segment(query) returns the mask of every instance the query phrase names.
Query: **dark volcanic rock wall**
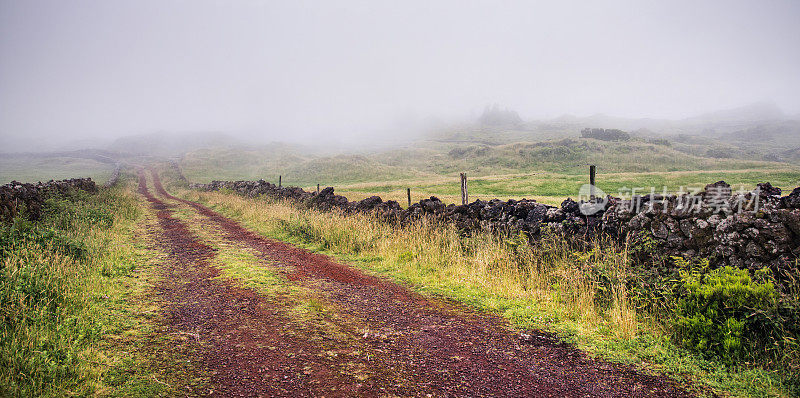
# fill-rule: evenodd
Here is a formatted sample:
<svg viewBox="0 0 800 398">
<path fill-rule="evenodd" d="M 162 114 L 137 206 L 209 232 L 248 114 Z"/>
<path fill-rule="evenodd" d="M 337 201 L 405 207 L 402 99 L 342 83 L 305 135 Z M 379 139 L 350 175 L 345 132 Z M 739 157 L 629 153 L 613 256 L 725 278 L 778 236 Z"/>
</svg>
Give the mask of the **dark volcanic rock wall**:
<svg viewBox="0 0 800 398">
<path fill-rule="evenodd" d="M 545 228 L 568 237 L 587 237 L 603 234 L 619 239 L 652 239 L 662 254 L 688 257 L 703 256 L 718 265 L 734 265 L 753 269 L 767 265 L 777 269 L 792 265 L 800 254 L 800 186 L 782 198 L 780 189 L 765 183 L 752 192 L 734 193 L 728 184 L 721 181 L 707 186 L 698 194 L 636 196 L 624 200 L 610 196 L 588 202 L 576 202 L 568 198 L 558 208 L 530 200 L 478 200 L 466 205 L 447 205 L 435 197 L 422 200 L 403 210 L 396 201 L 383 201 L 378 195 L 354 203 L 335 193 L 332 187 L 325 188 L 318 194 L 295 187 L 280 187 L 261 180 L 232 182 L 214 181 L 209 184 L 192 184 L 191 188 L 210 191 L 225 188 L 247 196 L 265 195 L 274 198 L 290 199 L 324 210 L 336 208 L 348 212 L 374 212 L 381 218 L 402 223 L 425 215 L 453 223 L 461 230 L 523 231 L 535 240 Z"/>
<path fill-rule="evenodd" d="M 55 193 L 63 194 L 67 194 L 77 189 L 89 192 L 97 192 L 97 188 L 94 181 L 89 178 L 81 178 L 79 179 L 72 179 L 33 184 L 25 183 L 21 183 L 14 181 L 8 184 L 0 186 L 0 220 L 5 221 L 13 219 L 18 213 L 20 209 L 24 206 L 27 214 L 30 219 L 36 220 L 40 218 L 42 206 L 47 195 Z"/>
<path fill-rule="evenodd" d="M 178 179 L 183 182 L 188 182 L 188 181 L 182 172 L 182 170 L 177 160 L 170 160 L 169 162 L 171 167 L 177 175 Z"/>
<path fill-rule="evenodd" d="M 109 188 L 114 186 L 118 182 L 120 175 L 122 167 L 122 163 L 116 163 L 115 168 L 110 177 L 103 185 L 104 188 Z"/>
</svg>

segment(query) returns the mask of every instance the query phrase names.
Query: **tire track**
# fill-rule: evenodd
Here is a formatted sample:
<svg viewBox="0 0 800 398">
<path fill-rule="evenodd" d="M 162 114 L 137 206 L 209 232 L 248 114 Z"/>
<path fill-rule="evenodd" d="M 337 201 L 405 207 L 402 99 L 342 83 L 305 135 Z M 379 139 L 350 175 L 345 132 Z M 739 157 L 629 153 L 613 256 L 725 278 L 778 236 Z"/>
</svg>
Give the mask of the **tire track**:
<svg viewBox="0 0 800 398">
<path fill-rule="evenodd" d="M 169 255 L 163 265 L 164 278 L 157 286 L 157 292 L 165 310 L 169 333 L 180 333 L 196 337 L 200 347 L 198 356 L 205 370 L 209 372 L 213 389 L 199 395 L 228 396 L 325 396 L 381 395 L 381 390 L 370 390 L 356 379 L 342 370 L 339 361 L 325 353 L 331 350 L 342 350 L 332 341 L 318 343 L 304 334 L 305 330 L 295 324 L 278 298 L 272 300 L 219 278 L 219 271 L 208 263 L 215 254 L 213 248 L 195 238 L 184 223 L 173 217 L 169 205 L 150 194 L 144 172 L 139 172 L 139 193 L 143 195 L 156 213 L 160 228 L 155 237 L 162 251 Z"/>
</svg>

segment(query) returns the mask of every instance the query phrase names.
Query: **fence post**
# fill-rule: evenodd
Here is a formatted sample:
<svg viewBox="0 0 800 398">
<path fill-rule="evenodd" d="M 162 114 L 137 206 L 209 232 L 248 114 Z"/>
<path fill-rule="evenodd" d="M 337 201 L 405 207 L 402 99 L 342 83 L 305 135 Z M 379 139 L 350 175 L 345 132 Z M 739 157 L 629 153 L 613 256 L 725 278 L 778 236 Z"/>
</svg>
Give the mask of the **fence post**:
<svg viewBox="0 0 800 398">
<path fill-rule="evenodd" d="M 279 182 L 278 187 L 281 188 L 282 186 L 282 176 L 279 175 Z"/>
<path fill-rule="evenodd" d="M 466 205 L 468 202 L 467 178 L 466 173 L 460 173 L 461 181 L 461 193 L 462 205 Z"/>
<path fill-rule="evenodd" d="M 590 199 L 593 199 L 595 196 L 595 185 L 596 169 L 595 165 L 590 165 Z"/>
<path fill-rule="evenodd" d="M 320 192 L 320 184 L 317 184 L 317 188 L 316 192 L 318 196 Z"/>
<path fill-rule="evenodd" d="M 407 192 L 408 206 L 410 209 L 411 205 L 411 189 L 409 188 L 407 188 Z"/>
</svg>

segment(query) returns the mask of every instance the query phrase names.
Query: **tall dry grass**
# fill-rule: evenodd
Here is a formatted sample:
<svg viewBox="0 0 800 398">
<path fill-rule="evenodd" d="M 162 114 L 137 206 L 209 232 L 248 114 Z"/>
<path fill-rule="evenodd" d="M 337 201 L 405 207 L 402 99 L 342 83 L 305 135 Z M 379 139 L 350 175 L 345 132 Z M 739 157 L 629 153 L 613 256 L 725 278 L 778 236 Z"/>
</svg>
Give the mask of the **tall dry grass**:
<svg viewBox="0 0 800 398">
<path fill-rule="evenodd" d="M 265 199 L 250 199 L 222 192 L 180 191 L 183 197 L 206 204 L 242 221 L 265 235 L 299 242 L 338 255 L 369 260 L 353 262 L 374 270 L 390 273 L 413 284 L 437 291 L 447 290 L 469 301 L 483 301 L 485 305 L 506 309 L 508 302 L 524 301 L 532 304 L 531 314 L 544 314 L 549 317 L 574 320 L 585 328 L 611 328 L 615 334 L 626 337 L 636 336 L 639 326 L 635 306 L 631 304 L 625 283 L 630 272 L 630 261 L 625 250 L 619 251 L 609 242 L 595 242 L 589 252 L 583 254 L 553 234 L 529 246 L 524 237 L 482 233 L 464 236 L 451 225 L 424 219 L 399 227 L 385 223 L 368 214 L 344 214 L 338 211 L 326 212 L 305 208 L 290 202 Z"/>
</svg>

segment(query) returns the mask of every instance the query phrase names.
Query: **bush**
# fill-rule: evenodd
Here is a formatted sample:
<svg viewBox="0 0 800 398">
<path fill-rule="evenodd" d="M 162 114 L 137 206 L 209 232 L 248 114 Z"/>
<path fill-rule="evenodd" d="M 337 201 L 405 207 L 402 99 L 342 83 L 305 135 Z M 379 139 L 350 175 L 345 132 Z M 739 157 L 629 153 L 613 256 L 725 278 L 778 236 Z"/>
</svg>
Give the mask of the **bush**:
<svg viewBox="0 0 800 398">
<path fill-rule="evenodd" d="M 754 346 L 766 347 L 773 336 L 774 325 L 772 320 L 777 318 L 777 292 L 768 269 L 756 271 L 754 280 L 746 269 L 725 267 L 703 272 L 708 265 L 708 261 L 704 259 L 698 269 L 681 270 L 680 294 L 677 302 L 674 326 L 677 339 L 681 345 L 711 358 L 716 357 L 729 364 L 744 358 L 746 354 L 755 355 Z"/>
<path fill-rule="evenodd" d="M 606 141 L 626 141 L 630 139 L 630 134 L 621 130 L 615 129 L 589 128 L 584 128 L 581 132 L 581 138 L 591 138 Z"/>
</svg>

